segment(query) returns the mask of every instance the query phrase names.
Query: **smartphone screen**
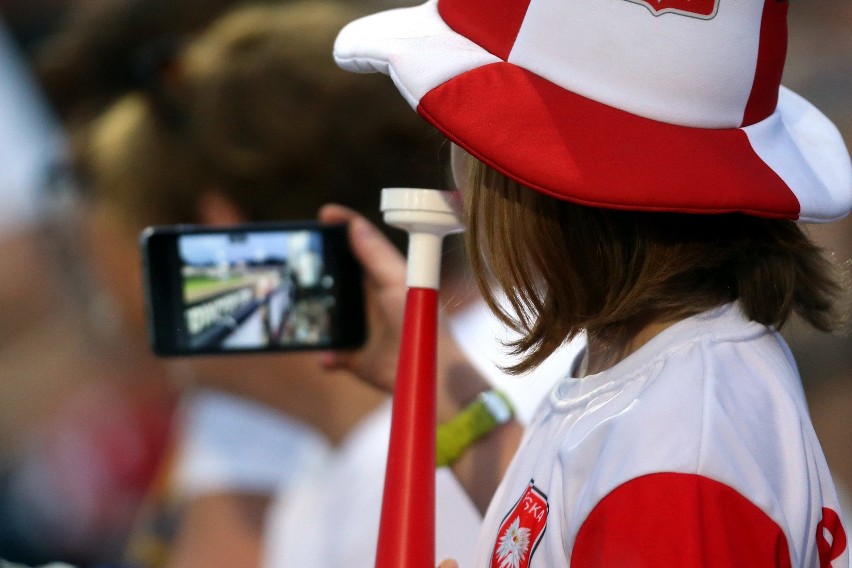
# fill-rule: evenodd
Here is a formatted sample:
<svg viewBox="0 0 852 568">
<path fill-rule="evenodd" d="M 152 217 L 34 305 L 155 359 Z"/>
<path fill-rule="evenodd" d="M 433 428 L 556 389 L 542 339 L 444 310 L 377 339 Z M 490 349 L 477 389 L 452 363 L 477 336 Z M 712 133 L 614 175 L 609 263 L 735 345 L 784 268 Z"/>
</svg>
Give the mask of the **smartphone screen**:
<svg viewBox="0 0 852 568">
<path fill-rule="evenodd" d="M 360 266 L 349 251 L 345 226 L 304 222 L 281 224 L 249 224 L 224 228 L 188 226 L 155 227 L 144 230 L 141 239 L 147 314 L 152 347 L 160 355 L 178 355 L 257 352 L 357 347 L 364 340 L 364 316 Z"/>
</svg>

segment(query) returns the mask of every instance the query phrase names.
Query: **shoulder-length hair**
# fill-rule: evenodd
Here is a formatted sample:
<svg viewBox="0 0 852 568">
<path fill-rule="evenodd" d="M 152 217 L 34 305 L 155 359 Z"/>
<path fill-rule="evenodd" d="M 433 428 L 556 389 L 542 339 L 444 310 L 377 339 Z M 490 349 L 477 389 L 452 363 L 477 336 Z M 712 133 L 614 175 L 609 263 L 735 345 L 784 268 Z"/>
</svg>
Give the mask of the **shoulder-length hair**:
<svg viewBox="0 0 852 568">
<path fill-rule="evenodd" d="M 507 345 L 521 360 L 505 370 L 520 374 L 536 367 L 563 343 L 583 332 L 606 344 L 618 344 L 652 321 L 675 321 L 736 300 L 748 318 L 765 325 L 780 328 L 794 311 L 819 330 L 829 331 L 838 324 L 832 305 L 841 291 L 835 268 L 795 222 L 734 214 L 698 215 L 622 211 L 588 207 L 558 200 L 529 189 L 471 158 L 466 189 L 467 245 L 476 281 L 493 313 L 521 336 Z M 506 294 L 507 303 L 496 299 L 493 283 Z"/>
</svg>

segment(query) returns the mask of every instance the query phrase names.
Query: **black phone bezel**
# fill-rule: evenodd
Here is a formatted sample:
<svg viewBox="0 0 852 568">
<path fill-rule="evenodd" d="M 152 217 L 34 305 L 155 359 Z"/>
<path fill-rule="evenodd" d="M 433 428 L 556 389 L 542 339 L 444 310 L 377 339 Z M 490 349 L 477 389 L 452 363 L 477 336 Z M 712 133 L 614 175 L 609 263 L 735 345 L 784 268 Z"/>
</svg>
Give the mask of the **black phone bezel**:
<svg viewBox="0 0 852 568">
<path fill-rule="evenodd" d="M 313 221 L 251 223 L 223 226 L 189 225 L 155 226 L 146 228 L 139 237 L 141 256 L 146 318 L 150 346 L 156 354 L 164 357 L 206 355 L 221 355 L 345 349 L 354 349 L 364 344 L 366 332 L 361 266 L 352 253 L 348 243 L 346 224 L 323 224 Z M 301 231 L 306 230 L 321 231 L 323 235 L 323 260 L 331 271 L 337 275 L 334 286 L 337 302 L 332 325 L 332 341 L 323 343 L 262 346 L 258 348 L 239 348 L 225 349 L 217 348 L 189 349 L 184 343 L 185 334 L 184 309 L 181 269 L 182 265 L 178 251 L 178 238 L 184 235 L 287 231 Z"/>
</svg>

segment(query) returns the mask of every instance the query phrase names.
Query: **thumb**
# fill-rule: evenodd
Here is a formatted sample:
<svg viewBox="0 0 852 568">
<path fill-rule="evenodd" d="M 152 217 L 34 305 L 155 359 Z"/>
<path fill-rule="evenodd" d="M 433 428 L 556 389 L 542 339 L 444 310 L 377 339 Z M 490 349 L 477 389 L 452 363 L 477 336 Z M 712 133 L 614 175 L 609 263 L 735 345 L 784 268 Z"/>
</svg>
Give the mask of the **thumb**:
<svg viewBox="0 0 852 568">
<path fill-rule="evenodd" d="M 459 568 L 458 564 L 455 560 L 451 559 L 448 559 L 443 561 L 439 564 L 438 568 Z"/>
<path fill-rule="evenodd" d="M 381 287 L 404 284 L 406 272 L 405 260 L 399 252 L 383 234 L 365 218 L 359 216 L 353 219 L 350 225 L 350 238 L 353 251 L 361 262 L 367 274 L 375 283 Z"/>
<path fill-rule="evenodd" d="M 368 220 L 352 209 L 338 204 L 326 204 L 319 210 L 319 219 L 325 223 L 348 223 L 351 248 L 365 270 L 367 276 L 380 286 L 399 284 L 405 280 L 405 261 L 403 257 L 390 241 L 372 224 Z"/>
</svg>

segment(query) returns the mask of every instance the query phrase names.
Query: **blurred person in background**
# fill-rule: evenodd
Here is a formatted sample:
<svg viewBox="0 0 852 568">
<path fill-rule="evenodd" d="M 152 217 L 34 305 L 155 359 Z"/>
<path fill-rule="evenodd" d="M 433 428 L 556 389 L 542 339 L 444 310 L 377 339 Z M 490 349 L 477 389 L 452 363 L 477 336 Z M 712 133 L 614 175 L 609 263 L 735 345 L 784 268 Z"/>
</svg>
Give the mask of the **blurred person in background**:
<svg viewBox="0 0 852 568">
<path fill-rule="evenodd" d="M 128 349 L 109 301 L 92 289 L 91 275 L 80 269 L 73 228 L 77 205 L 64 189 L 76 183 L 68 169 L 63 127 L 81 123 L 133 86 L 136 66 L 150 55 L 152 38 L 177 37 L 201 29 L 234 0 L 171 2 L 159 0 L 76 1 L 67 0 L 8 1 L 0 9 L 10 22 L 8 31 L 35 62 L 36 74 L 50 95 L 48 105 L 35 84 L 3 29 L 2 121 L 3 158 L 9 162 L 2 175 L 12 180 L 2 218 L 16 225 L 3 238 L 3 331 L 0 352 L 2 400 L 2 474 L 0 488 L 0 555 L 33 563 L 60 558 L 85 564 L 119 557 L 144 497 L 165 454 L 176 394 L 155 358 L 138 356 L 139 348 Z M 31 177 L 23 187 L 22 175 Z"/>
<path fill-rule="evenodd" d="M 112 302 L 92 287 L 92 275 L 80 269 L 73 229 L 77 203 L 63 190 L 75 183 L 67 168 L 62 127 L 83 123 L 136 84 L 137 69 L 169 40 L 201 30 L 234 0 L 171 2 L 160 0 L 111 0 L 107 1 L 39 0 L 35 2 L 8 1 L 0 9 L 10 22 L 10 32 L 34 61 L 39 81 L 48 90 L 50 106 L 46 103 L 23 65 L 12 60 L 11 44 L 3 33 L 2 136 L 7 177 L 31 176 L 23 203 L 20 183 L 3 189 L 13 191 L 3 216 L 15 222 L 15 232 L 3 239 L 3 292 L 2 393 L 2 484 L 0 488 L 0 555 L 33 563 L 60 558 L 85 564 L 118 558 L 165 451 L 170 429 L 176 392 L 158 361 L 132 343 L 130 349 Z M 30 223 L 35 200 L 40 206 L 39 224 Z"/>
<path fill-rule="evenodd" d="M 36 323 L 49 319 L 63 305 L 58 302 L 60 296 L 51 261 L 42 258 L 45 248 L 38 194 L 47 181 L 50 167 L 56 162 L 61 150 L 60 129 L 44 101 L 4 23 L 0 20 L 0 94 L 0 192 L 3 204 L 0 212 L 0 260 L 3 264 L 0 282 L 0 311 L 3 315 L 0 331 L 0 351 L 4 365 L 14 367 L 14 357 L 18 347 L 36 327 Z M 1 445 L 5 450 L 11 442 L 14 423 L 3 423 Z M 2 418 L 17 421 L 24 418 L 12 416 L 16 408 L 0 413 Z M 3 375 L 8 378 L 0 383 L 0 388 L 8 388 L 12 375 Z M 3 398 L 7 400 L 16 394 L 11 392 Z M 33 383 L 29 387 L 37 390 L 40 386 Z"/>
<path fill-rule="evenodd" d="M 63 133 L 53 111 L 65 126 L 82 123 L 134 85 L 136 66 L 160 46 L 151 38 L 178 37 L 201 29 L 234 0 L 171 2 L 160 0 L 38 0 L 34 2 L 9 0 L 0 9 L 10 22 L 9 33 L 35 62 L 36 75 L 50 96 L 47 105 L 22 64 L 5 65 L 14 50 L 3 33 L 3 156 L 9 163 L 3 174 L 14 179 L 22 173 L 33 177 L 26 187 L 26 203 L 14 197 L 3 211 L 16 225 L 4 240 L 3 303 L 2 383 L 3 467 L 0 489 L 0 555 L 33 563 L 59 558 L 86 564 L 119 558 L 144 497 L 165 454 L 176 391 L 166 379 L 160 363 L 135 347 L 128 349 L 111 303 L 92 288 L 91 275 L 79 269 L 73 224 L 76 203 L 62 189 L 75 184 L 67 169 Z M 30 223 L 34 209 L 38 214 L 37 223 Z M 4 190 L 21 190 L 15 184 Z"/>
<path fill-rule="evenodd" d="M 37 78 L 48 95 L 54 110 L 67 125 L 87 122 L 124 93 L 135 88 L 138 82 L 138 71 L 146 59 L 165 49 L 170 49 L 172 43 L 201 31 L 225 11 L 238 4 L 242 0 L 184 0 L 180 2 L 165 0 L 36 0 L 36 4 L 59 4 L 60 8 L 50 11 L 41 19 L 48 21 L 40 25 L 32 16 L 38 13 L 30 0 L 11 0 L 5 10 L 19 21 L 21 40 L 27 43 Z M 27 30 L 47 28 L 33 37 Z"/>
<path fill-rule="evenodd" d="M 0 210 L 0 380 L 0 555 L 37 563 L 50 558 L 88 559 L 92 547 L 115 552 L 144 494 L 162 451 L 169 412 L 156 387 L 124 388 L 133 383 L 128 369 L 117 370 L 112 360 L 94 351 L 86 340 L 83 311 L 76 301 L 74 279 L 62 270 L 65 259 L 52 238 L 52 228 L 67 220 L 66 213 L 45 198 L 46 189 L 65 180 L 60 166 L 66 152 L 64 133 L 41 93 L 8 30 L 0 20 L 0 181 L 3 206 Z M 99 381 L 108 376 L 109 389 Z"/>
</svg>

